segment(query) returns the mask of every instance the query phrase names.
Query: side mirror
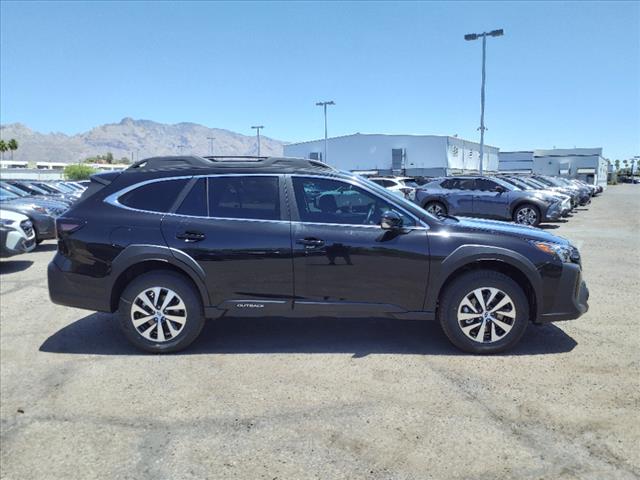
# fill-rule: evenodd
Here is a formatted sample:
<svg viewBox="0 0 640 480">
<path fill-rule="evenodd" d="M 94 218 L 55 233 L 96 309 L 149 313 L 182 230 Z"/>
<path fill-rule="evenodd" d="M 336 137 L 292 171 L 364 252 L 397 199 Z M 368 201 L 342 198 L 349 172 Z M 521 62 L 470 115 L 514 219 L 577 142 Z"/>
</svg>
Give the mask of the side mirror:
<svg viewBox="0 0 640 480">
<path fill-rule="evenodd" d="M 494 190 L 496 192 L 500 194 L 504 193 L 508 190 L 502 186 L 500 185 L 497 185 Z"/>
<path fill-rule="evenodd" d="M 403 222 L 402 217 L 396 212 L 392 210 L 386 210 L 382 215 L 380 224 L 382 229 L 387 230 L 393 230 L 402 228 Z"/>
</svg>

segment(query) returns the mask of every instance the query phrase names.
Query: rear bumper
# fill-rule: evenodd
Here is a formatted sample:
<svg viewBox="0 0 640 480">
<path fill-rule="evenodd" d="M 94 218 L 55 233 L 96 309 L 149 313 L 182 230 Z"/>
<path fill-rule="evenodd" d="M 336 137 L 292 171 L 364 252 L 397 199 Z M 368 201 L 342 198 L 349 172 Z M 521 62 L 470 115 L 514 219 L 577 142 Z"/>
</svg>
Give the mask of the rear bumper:
<svg viewBox="0 0 640 480">
<path fill-rule="evenodd" d="M 65 270 L 70 262 L 58 253 L 49 264 L 47 272 L 48 282 L 49 296 L 52 302 L 61 305 L 90 310 L 98 311 L 111 312 L 110 286 L 104 278 L 94 278 L 83 275 L 76 274 Z"/>
<path fill-rule="evenodd" d="M 538 323 L 545 323 L 566 320 L 576 319 L 588 311 L 589 291 L 584 280 L 582 279 L 580 266 L 573 264 L 564 264 L 563 270 L 557 290 L 557 295 L 554 295 L 553 305 L 545 306 L 543 313 L 538 318 Z"/>
</svg>

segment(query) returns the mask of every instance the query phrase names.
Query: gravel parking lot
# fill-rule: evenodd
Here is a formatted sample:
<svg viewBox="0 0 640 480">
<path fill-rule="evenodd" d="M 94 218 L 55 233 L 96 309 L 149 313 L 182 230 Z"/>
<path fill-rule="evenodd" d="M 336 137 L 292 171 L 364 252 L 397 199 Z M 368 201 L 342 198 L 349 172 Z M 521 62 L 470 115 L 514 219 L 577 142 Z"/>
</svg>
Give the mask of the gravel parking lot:
<svg viewBox="0 0 640 480">
<path fill-rule="evenodd" d="M 157 356 L 140 354 L 124 340 L 112 316 L 52 305 L 47 295 L 46 267 L 55 250 L 55 242 L 46 242 L 33 253 L 0 262 L 1 477 L 8 479 L 172 479 L 199 478 L 332 479 L 481 479 L 514 478 L 591 479 L 638 478 L 640 474 L 640 346 L 638 296 L 640 284 L 640 214 L 640 185 L 621 185 L 610 188 L 567 222 L 549 225 L 549 229 L 572 240 L 582 251 L 585 278 L 591 291 L 590 311 L 579 320 L 531 328 L 517 349 L 501 356 L 484 357 L 461 354 L 451 346 L 436 323 L 375 319 L 224 319 L 210 322 L 197 342 L 184 354 Z"/>
</svg>

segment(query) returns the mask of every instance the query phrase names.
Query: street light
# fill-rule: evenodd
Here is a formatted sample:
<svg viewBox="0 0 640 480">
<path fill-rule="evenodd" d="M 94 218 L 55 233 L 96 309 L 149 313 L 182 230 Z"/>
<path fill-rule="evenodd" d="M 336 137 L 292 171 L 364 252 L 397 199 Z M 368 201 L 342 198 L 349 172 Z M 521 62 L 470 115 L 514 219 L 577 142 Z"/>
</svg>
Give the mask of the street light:
<svg viewBox="0 0 640 480">
<path fill-rule="evenodd" d="M 323 162 L 327 164 L 327 107 L 329 105 L 335 105 L 335 101 L 326 101 L 322 102 L 317 102 L 315 106 L 322 106 L 324 111 L 324 147 Z"/>
<path fill-rule="evenodd" d="M 216 138 L 214 137 L 207 137 L 207 139 L 209 142 L 209 151 L 210 155 L 213 155 L 213 140 Z"/>
<path fill-rule="evenodd" d="M 482 73 L 481 96 L 481 116 L 480 127 L 479 129 L 481 133 L 480 144 L 480 157 L 479 172 L 481 176 L 483 173 L 484 145 L 484 130 L 485 132 L 484 119 L 485 93 L 485 71 L 486 49 L 486 37 L 489 36 L 496 37 L 505 35 L 503 29 L 499 29 L 488 32 L 484 32 L 479 34 L 473 33 L 464 35 L 464 39 L 467 41 L 472 41 L 482 37 Z"/>
<path fill-rule="evenodd" d="M 260 157 L 260 129 L 262 129 L 265 127 L 261 125 L 259 126 L 253 126 L 250 128 L 255 129 L 256 129 L 257 133 L 257 141 L 258 157 Z"/>
</svg>

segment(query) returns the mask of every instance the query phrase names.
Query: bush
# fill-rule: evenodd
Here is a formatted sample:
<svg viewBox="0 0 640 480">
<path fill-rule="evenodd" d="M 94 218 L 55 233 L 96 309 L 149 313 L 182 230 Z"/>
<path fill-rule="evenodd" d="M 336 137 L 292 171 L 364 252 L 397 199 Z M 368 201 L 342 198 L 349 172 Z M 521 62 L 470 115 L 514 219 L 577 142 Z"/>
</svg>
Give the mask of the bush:
<svg viewBox="0 0 640 480">
<path fill-rule="evenodd" d="M 95 169 L 87 165 L 79 164 L 72 164 L 65 167 L 64 172 L 64 176 L 69 180 L 75 180 L 73 181 L 81 180 L 85 180 L 89 179 L 90 175 L 96 173 Z"/>
</svg>

